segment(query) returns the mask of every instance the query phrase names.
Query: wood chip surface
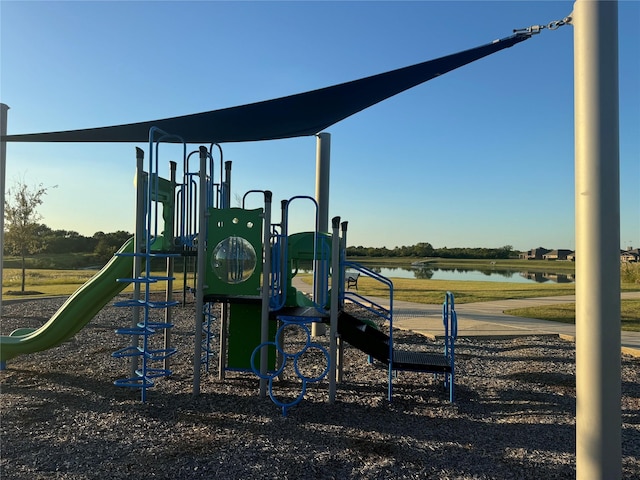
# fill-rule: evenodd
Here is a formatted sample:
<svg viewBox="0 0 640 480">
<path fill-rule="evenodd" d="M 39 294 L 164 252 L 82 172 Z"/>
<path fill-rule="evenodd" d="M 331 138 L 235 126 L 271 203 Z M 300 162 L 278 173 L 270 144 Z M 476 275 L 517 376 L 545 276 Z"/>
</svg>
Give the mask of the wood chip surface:
<svg viewBox="0 0 640 480">
<path fill-rule="evenodd" d="M 560 339 L 536 337 L 486 340 L 458 339 L 456 350 L 456 404 L 450 404 L 441 379 L 428 374 L 401 372 L 394 381 L 394 400 L 387 403 L 387 369 L 380 363 L 368 364 L 366 355 L 346 345 L 344 379 L 338 386 L 336 403 L 329 405 L 327 380 L 308 384 L 303 402 L 288 409 L 287 416 L 268 398 L 258 396 L 258 378 L 250 373 L 227 372 L 225 381 L 218 381 L 216 345 L 209 372 L 202 372 L 199 396 L 193 396 L 194 304 L 174 308 L 171 339 L 178 352 L 171 360 L 172 376 L 158 379 L 142 404 L 139 390 L 114 386 L 114 381 L 129 376 L 129 360 L 112 358 L 110 353 L 127 346 L 128 339 L 113 332 L 131 324 L 131 310 L 107 306 L 72 339 L 52 349 L 11 359 L 0 377 L 0 478 L 21 480 L 54 479 L 307 479 L 532 479 L 575 478 L 575 345 Z M 640 359 L 622 355 L 622 448 L 623 478 L 640 478 Z M 17 327 L 39 327 L 54 314 L 64 299 L 46 299 L 4 304 L 1 331 L 5 336 Z M 404 348 L 440 352 L 441 345 L 411 332 L 396 331 L 395 342 Z M 284 402 L 298 396 L 302 384 L 289 368 L 281 381 L 274 381 L 274 393 Z M 309 377 L 322 371 L 323 355 L 316 350 L 300 367 Z M 287 349 L 303 348 L 305 334 L 291 331 Z M 326 337 L 317 341 L 326 346 Z"/>
</svg>

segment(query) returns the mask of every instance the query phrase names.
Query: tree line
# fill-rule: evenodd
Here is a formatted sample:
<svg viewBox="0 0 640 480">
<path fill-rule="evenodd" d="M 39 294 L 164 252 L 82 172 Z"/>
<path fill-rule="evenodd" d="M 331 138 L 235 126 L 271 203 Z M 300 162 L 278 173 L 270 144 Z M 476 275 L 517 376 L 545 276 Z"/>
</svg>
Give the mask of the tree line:
<svg viewBox="0 0 640 480">
<path fill-rule="evenodd" d="M 133 236 L 132 233 L 120 230 L 113 232 L 107 233 L 99 231 L 90 236 L 84 236 L 75 231 L 67 230 L 54 230 L 43 224 L 39 224 L 34 230 L 34 235 L 39 247 L 36 253 L 53 254 L 76 253 L 91 253 L 95 254 L 98 260 L 105 261 L 109 260 L 113 255 L 127 240 Z"/>
<path fill-rule="evenodd" d="M 93 253 L 100 261 L 108 261 L 113 255 L 133 234 L 122 230 L 108 233 L 99 231 L 90 236 L 84 236 L 75 231 L 62 229 L 54 230 L 44 224 L 36 224 L 31 232 L 33 243 L 29 253 L 59 254 L 72 253 Z M 466 259 L 507 259 L 515 253 L 512 246 L 508 245 L 498 248 L 470 248 L 466 247 L 454 248 L 434 248 L 430 243 L 421 242 L 414 245 L 397 247 L 390 249 L 386 247 L 375 247 L 353 246 L 347 248 L 347 257 L 412 257 L 419 258 L 432 257 Z M 5 242 L 9 254 L 19 254 L 20 242 Z M 6 239 L 11 240 L 11 235 L 6 234 Z"/>
<path fill-rule="evenodd" d="M 465 247 L 457 248 L 434 248 L 429 242 L 421 242 L 411 246 L 397 246 L 392 249 L 385 247 L 367 247 L 361 246 L 351 247 L 347 247 L 346 254 L 350 257 L 413 257 L 418 258 L 433 257 L 463 259 L 508 259 L 516 254 L 511 245 L 507 245 L 497 248 L 469 248 Z"/>
<path fill-rule="evenodd" d="M 49 189 L 41 184 L 31 187 L 23 180 L 17 182 L 6 192 L 4 206 L 4 222 L 5 229 L 1 255 L 18 255 L 21 260 L 22 280 L 21 291 L 25 290 L 26 257 L 37 253 L 52 254 L 85 253 L 93 254 L 98 262 L 107 262 L 118 249 L 133 234 L 123 231 L 109 233 L 97 232 L 91 237 L 84 236 L 75 231 L 63 230 L 54 230 L 39 222 L 42 217 L 37 211 Z M 509 258 L 513 249 L 509 245 L 499 248 L 446 248 L 436 249 L 429 243 L 420 241 L 417 245 L 397 247 L 391 250 L 384 247 L 379 248 L 358 246 L 347 248 L 347 255 L 354 257 L 362 256 L 377 257 L 412 257 L 421 258 L 428 257 L 457 258 L 496 259 Z"/>
</svg>

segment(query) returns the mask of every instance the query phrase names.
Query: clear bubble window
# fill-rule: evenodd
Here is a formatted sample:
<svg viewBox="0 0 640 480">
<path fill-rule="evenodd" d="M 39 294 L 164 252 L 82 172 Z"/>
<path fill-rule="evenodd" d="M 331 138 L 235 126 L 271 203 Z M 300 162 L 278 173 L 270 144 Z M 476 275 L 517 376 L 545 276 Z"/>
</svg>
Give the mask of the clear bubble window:
<svg viewBox="0 0 640 480">
<path fill-rule="evenodd" d="M 216 276 L 222 281 L 229 284 L 238 284 L 243 282 L 250 278 L 255 270 L 257 262 L 257 258 L 255 250 L 249 241 L 241 237 L 235 236 L 230 236 L 218 243 L 212 253 L 211 262 L 212 269 Z"/>
</svg>

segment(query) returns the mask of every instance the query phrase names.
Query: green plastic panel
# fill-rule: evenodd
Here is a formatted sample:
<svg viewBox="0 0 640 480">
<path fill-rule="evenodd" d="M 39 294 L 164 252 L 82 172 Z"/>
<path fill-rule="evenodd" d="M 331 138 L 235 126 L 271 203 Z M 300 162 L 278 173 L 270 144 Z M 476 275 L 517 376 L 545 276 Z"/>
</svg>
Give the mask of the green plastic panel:
<svg viewBox="0 0 640 480">
<path fill-rule="evenodd" d="M 330 260 L 331 256 L 331 235 L 326 233 L 317 233 L 317 245 L 316 242 L 316 234 L 313 232 L 302 232 L 289 235 L 287 248 L 289 260 Z M 315 257 L 314 255 L 315 248 Z"/>
<path fill-rule="evenodd" d="M 251 356 L 253 352 L 261 343 L 261 306 L 248 304 L 231 304 L 228 333 L 227 367 L 232 369 L 251 370 Z M 275 370 L 276 355 L 274 346 L 268 346 L 268 369 L 272 371 Z M 269 341 L 274 341 L 276 332 L 277 323 L 274 321 L 269 322 Z M 256 368 L 260 368 L 259 353 L 255 358 Z"/>
<path fill-rule="evenodd" d="M 204 294 L 250 296 L 259 296 L 262 267 L 263 248 L 262 243 L 262 209 L 246 210 L 238 208 L 222 209 L 210 208 L 209 213 L 207 239 L 207 253 Z"/>
</svg>

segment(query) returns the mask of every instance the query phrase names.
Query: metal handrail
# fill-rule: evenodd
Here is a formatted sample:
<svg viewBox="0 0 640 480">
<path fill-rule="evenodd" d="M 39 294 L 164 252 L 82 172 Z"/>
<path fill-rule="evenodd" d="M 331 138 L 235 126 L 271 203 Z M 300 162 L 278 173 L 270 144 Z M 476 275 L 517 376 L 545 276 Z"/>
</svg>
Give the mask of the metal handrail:
<svg viewBox="0 0 640 480">
<path fill-rule="evenodd" d="M 341 269 L 340 293 L 341 301 L 348 300 L 364 308 L 368 311 L 389 322 L 389 371 L 392 372 L 393 351 L 393 282 L 388 278 L 358 263 L 342 260 Z M 354 292 L 344 290 L 344 272 L 347 268 L 352 269 L 385 285 L 389 288 L 389 305 L 388 309 L 366 297 Z M 369 303 L 368 306 L 363 302 Z"/>
</svg>

